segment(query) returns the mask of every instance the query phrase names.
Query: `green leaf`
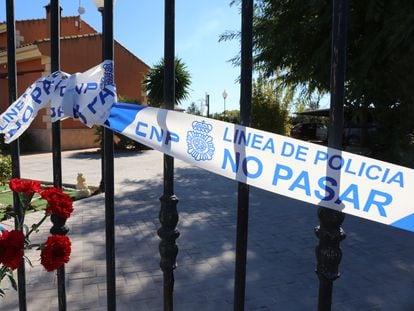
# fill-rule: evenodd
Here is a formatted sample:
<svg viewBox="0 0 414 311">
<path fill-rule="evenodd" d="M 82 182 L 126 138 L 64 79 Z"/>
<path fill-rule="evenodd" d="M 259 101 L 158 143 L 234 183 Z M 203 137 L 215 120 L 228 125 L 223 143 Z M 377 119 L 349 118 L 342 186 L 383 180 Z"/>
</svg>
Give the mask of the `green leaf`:
<svg viewBox="0 0 414 311">
<path fill-rule="evenodd" d="M 23 230 L 25 235 L 27 235 L 29 231 L 29 227 L 25 224 L 23 224 Z"/>
<path fill-rule="evenodd" d="M 33 266 L 30 260 L 27 256 L 23 256 L 24 261 L 28 264 L 29 264 L 29 266 L 33 268 Z"/>
<path fill-rule="evenodd" d="M 7 219 L 6 218 L 7 213 L 3 210 L 1 208 L 0 213 L 0 221 Z"/>
<path fill-rule="evenodd" d="M 8 277 L 13 289 L 17 291 L 17 284 L 13 276 L 12 275 L 8 275 Z"/>
</svg>

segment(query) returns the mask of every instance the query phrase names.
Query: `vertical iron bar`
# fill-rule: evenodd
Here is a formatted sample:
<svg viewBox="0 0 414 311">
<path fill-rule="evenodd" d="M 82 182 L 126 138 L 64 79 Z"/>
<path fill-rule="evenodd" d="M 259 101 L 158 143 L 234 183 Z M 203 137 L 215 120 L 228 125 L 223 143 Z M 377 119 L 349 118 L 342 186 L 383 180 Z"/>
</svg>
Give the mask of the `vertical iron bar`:
<svg viewBox="0 0 414 311">
<path fill-rule="evenodd" d="M 346 54 L 348 19 L 348 0 L 333 0 L 332 34 L 331 59 L 331 65 L 330 88 L 331 95 L 330 100 L 330 125 L 331 131 L 329 131 L 328 147 L 339 149 L 342 149 L 342 140 L 344 116 L 344 86 L 345 76 Z"/>
<path fill-rule="evenodd" d="M 15 32 L 14 1 L 15 0 L 7 0 L 6 3 L 7 25 L 7 57 L 8 79 L 8 89 L 9 103 L 10 105 L 17 99 L 17 88 L 16 55 Z M 18 284 L 19 310 L 22 311 L 27 311 L 26 294 L 25 265 L 24 261 L 17 270 Z M 12 163 L 12 178 L 20 178 L 20 160 L 19 158 L 20 154 L 19 141 L 18 139 L 11 143 L 10 148 Z M 13 203 L 14 211 L 16 215 L 15 224 L 16 229 L 22 229 L 21 225 L 24 221 L 24 214 L 18 195 L 14 191 L 13 196 Z"/>
<path fill-rule="evenodd" d="M 104 149 L 105 143 L 105 139 L 104 131 L 105 127 L 101 126 L 101 139 L 100 143 L 101 165 L 101 180 L 98 189 L 99 192 L 104 192 L 105 190 L 104 182 L 105 178 L 105 153 Z M 98 10 L 101 14 L 101 18 L 102 24 L 101 23 L 102 30 L 101 41 L 102 39 L 101 45 L 102 61 L 106 60 L 105 59 L 105 51 L 104 53 L 105 47 L 105 43 L 103 31 L 104 23 L 105 22 L 103 8 L 98 8 Z"/>
<path fill-rule="evenodd" d="M 240 109 L 241 125 L 246 126 L 250 126 L 251 122 L 251 116 L 252 78 L 253 58 L 252 60 L 253 24 L 253 0 L 242 0 L 241 45 L 241 82 L 240 105 Z M 245 303 L 246 264 L 247 251 L 248 233 L 249 199 L 249 187 L 247 184 L 238 182 L 238 200 L 237 223 L 236 252 L 234 291 L 234 311 L 243 311 Z"/>
<path fill-rule="evenodd" d="M 207 114 L 207 118 L 211 117 L 210 116 L 210 95 L 208 94 L 206 94 L 206 98 Z"/>
<path fill-rule="evenodd" d="M 346 216 L 341 212 L 321 207 L 318 210 L 318 216 L 321 224 L 315 228 L 315 233 L 319 239 L 319 243 L 316 248 L 317 266 L 316 271 L 319 281 L 318 311 L 330 311 L 332 304 L 333 281 L 340 277 L 339 267 L 342 257 L 342 252 L 340 248 L 340 243 L 346 236 L 341 226 Z M 328 147 L 342 149 L 344 91 L 346 51 L 348 13 L 348 0 L 333 0 L 332 29 L 331 62 L 331 66 L 330 89 L 331 93 L 330 106 L 330 125 L 328 143 Z"/>
<path fill-rule="evenodd" d="M 54 72 L 60 70 L 60 9 L 59 0 L 51 0 L 50 13 L 50 24 L 51 46 L 51 71 Z M 62 187 L 62 175 L 61 152 L 61 127 L 60 121 L 55 121 L 57 122 L 52 123 L 52 143 L 53 165 L 53 179 L 55 187 Z"/>
<path fill-rule="evenodd" d="M 107 285 L 107 310 L 116 311 L 116 296 L 115 251 L 115 224 L 114 201 L 114 156 L 113 131 L 107 128 L 104 128 L 104 177 L 105 199 L 105 212 L 106 234 L 106 263 Z M 113 0 L 104 0 L 103 21 L 103 44 L 104 48 L 103 55 L 105 60 L 114 60 L 113 29 Z"/>
<path fill-rule="evenodd" d="M 51 71 L 54 72 L 60 70 L 60 7 L 59 0 L 51 0 L 50 5 L 50 26 L 51 48 Z M 61 128 L 60 121 L 52 122 L 52 148 L 53 170 L 53 182 L 55 187 L 62 187 L 62 174 L 61 151 Z M 66 302 L 65 275 L 65 267 L 63 264 L 57 271 L 58 303 L 60 311 L 64 311 L 67 309 Z M 51 219 L 53 225 L 50 231 L 53 234 L 66 235 L 69 230 L 65 227 L 65 220 L 54 215 Z"/>
<path fill-rule="evenodd" d="M 159 214 L 159 218 L 161 225 L 157 232 L 161 240 L 159 246 L 160 258 L 160 267 L 163 272 L 163 301 L 165 311 L 173 311 L 174 271 L 176 267 L 176 259 L 178 252 L 178 248 L 175 242 L 179 235 L 179 233 L 176 227 L 178 220 L 177 204 L 178 200 L 174 193 L 174 158 L 164 154 L 163 194 L 160 199 L 161 203 L 161 208 Z M 164 33 L 164 82 L 163 87 L 165 108 L 173 111 L 175 103 L 175 0 L 165 0 Z"/>
<path fill-rule="evenodd" d="M 174 64 L 175 52 L 175 0 L 165 0 L 165 6 L 164 37 L 164 62 L 165 66 L 164 71 L 164 90 L 163 88 L 164 96 L 164 103 L 167 109 L 173 110 L 175 102 L 175 68 Z M 167 189 L 173 194 L 173 183 L 171 179 L 171 188 Z"/>
</svg>

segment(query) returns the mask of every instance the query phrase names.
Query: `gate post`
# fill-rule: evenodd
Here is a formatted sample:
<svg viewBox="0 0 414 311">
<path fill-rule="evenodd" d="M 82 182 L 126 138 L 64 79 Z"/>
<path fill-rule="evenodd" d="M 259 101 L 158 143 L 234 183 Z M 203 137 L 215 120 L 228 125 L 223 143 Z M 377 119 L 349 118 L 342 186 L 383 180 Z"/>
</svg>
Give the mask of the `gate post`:
<svg viewBox="0 0 414 311">
<path fill-rule="evenodd" d="M 51 72 L 60 71 L 60 20 L 61 10 L 59 0 L 51 0 L 50 5 L 50 39 L 51 45 Z M 55 187 L 62 187 L 62 174 L 61 151 L 61 127 L 59 119 L 58 121 L 52 123 L 52 151 L 53 173 L 53 183 Z M 66 298 L 65 275 L 65 266 L 63 265 L 57 269 L 57 279 L 58 303 L 59 311 L 66 311 L 67 307 Z M 50 218 L 53 225 L 49 232 L 53 234 L 66 235 L 69 231 L 67 227 L 65 226 L 66 220 L 54 215 Z"/>
<path fill-rule="evenodd" d="M 338 271 L 342 256 L 342 252 L 340 248 L 340 243 L 346 236 L 341 226 L 346 215 L 341 212 L 323 207 L 318 208 L 318 216 L 321 224 L 315 228 L 315 233 L 319 239 L 319 243 L 315 249 L 317 262 L 316 272 L 319 279 L 319 288 L 318 311 L 331 311 L 332 301 L 333 281 L 340 277 L 339 271 Z M 331 93 L 330 106 L 330 122 L 328 142 L 328 147 L 342 150 L 343 114 L 344 90 L 345 71 L 347 30 L 348 16 L 348 0 L 333 0 L 332 29 L 331 64 L 330 89 Z"/>
<path fill-rule="evenodd" d="M 179 237 L 179 233 L 176 227 L 178 220 L 177 204 L 178 200 L 174 193 L 174 158 L 164 154 L 164 161 L 163 194 L 160 199 L 161 203 L 161 208 L 159 214 L 159 218 L 161 225 L 157 232 L 161 240 L 159 246 L 160 258 L 160 267 L 163 272 L 163 285 L 164 311 L 173 311 L 174 270 L 176 267 L 176 259 L 178 252 L 178 248 L 175 241 Z M 164 103 L 167 109 L 174 110 L 175 100 L 175 0 L 165 0 L 164 35 L 164 83 L 163 87 L 164 97 Z"/>
<path fill-rule="evenodd" d="M 115 222 L 114 199 L 114 154 L 113 131 L 110 129 L 105 127 L 103 133 L 104 155 L 104 179 L 105 201 L 105 226 L 106 248 L 106 270 L 107 292 L 107 310 L 116 311 L 116 276 L 115 253 Z M 103 32 L 102 36 L 103 42 L 103 55 L 106 60 L 113 60 L 114 57 L 113 31 L 113 0 L 104 0 L 103 19 Z"/>
<path fill-rule="evenodd" d="M 242 0 L 241 47 L 241 61 L 240 104 L 240 124 L 244 126 L 251 126 L 251 118 L 252 78 L 252 71 L 253 63 L 252 54 L 253 20 L 253 0 Z M 249 201 L 249 185 L 239 182 L 238 185 L 238 199 L 237 222 L 236 250 L 235 269 L 234 294 L 234 311 L 243 311 L 245 304 L 246 263 L 247 253 L 248 231 Z"/>
<path fill-rule="evenodd" d="M 8 80 L 8 96 L 10 105 L 17 99 L 17 83 L 16 60 L 15 28 L 14 5 L 14 0 L 6 0 L 7 28 L 7 58 Z M 18 285 L 19 309 L 21 311 L 27 311 L 26 294 L 25 263 L 24 262 L 19 266 L 17 271 Z M 12 178 L 20 178 L 20 162 L 19 155 L 20 157 L 19 138 L 10 144 L 10 148 L 12 163 Z M 24 220 L 24 213 L 17 193 L 13 191 L 13 207 L 16 215 L 15 222 L 15 228 L 22 230 L 19 224 L 22 224 Z"/>
</svg>

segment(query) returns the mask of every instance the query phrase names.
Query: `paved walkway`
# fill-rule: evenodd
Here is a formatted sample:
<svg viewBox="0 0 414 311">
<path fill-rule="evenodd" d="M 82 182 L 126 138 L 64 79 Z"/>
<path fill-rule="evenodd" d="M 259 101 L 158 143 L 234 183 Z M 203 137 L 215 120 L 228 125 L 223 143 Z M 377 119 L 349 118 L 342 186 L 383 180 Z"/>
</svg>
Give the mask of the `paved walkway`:
<svg viewBox="0 0 414 311">
<path fill-rule="evenodd" d="M 175 311 L 232 310 L 236 221 L 236 183 L 176 160 L 176 178 L 175 189 L 180 201 L 178 205 L 180 216 L 178 228 L 181 234 L 177 242 L 179 247 L 178 266 L 175 272 Z M 315 264 L 314 248 L 317 241 L 312 230 L 317 223 L 316 207 L 256 189 L 251 189 L 246 299 L 246 310 L 278 310 L 297 311 L 316 310 L 318 283 L 314 270 Z M 153 150 L 142 153 L 118 154 L 115 160 L 116 208 L 116 244 L 117 310 L 162 310 L 162 276 L 159 268 L 158 239 L 156 231 L 159 226 L 158 215 L 160 203 L 158 199 L 162 192 L 162 155 Z M 414 310 L 414 234 L 347 215 L 344 225 L 348 237 L 342 244 L 344 254 L 340 269 L 343 275 L 334 285 L 333 311 L 383 310 L 404 311 Z M 76 202 L 74 215 L 68 221 L 73 247 L 71 261 L 66 267 L 68 310 L 106 310 L 104 207 L 104 196 L 100 195 Z M 56 276 L 41 269 L 37 256 L 33 259 L 34 268 L 27 267 L 27 299 L 29 311 L 57 310 Z M 100 178 L 100 162 L 97 154 L 65 152 L 63 156 L 63 182 L 75 184 L 78 171 L 84 173 L 89 184 L 98 185 Z M 51 181 L 51 154 L 21 156 L 22 177 Z M 17 311 L 17 293 L 10 291 L 5 299 L 0 300 L 0 310 Z M 47 236 L 48 226 L 43 226 L 40 236 Z M 40 217 L 41 213 L 33 213 L 26 221 Z"/>
</svg>

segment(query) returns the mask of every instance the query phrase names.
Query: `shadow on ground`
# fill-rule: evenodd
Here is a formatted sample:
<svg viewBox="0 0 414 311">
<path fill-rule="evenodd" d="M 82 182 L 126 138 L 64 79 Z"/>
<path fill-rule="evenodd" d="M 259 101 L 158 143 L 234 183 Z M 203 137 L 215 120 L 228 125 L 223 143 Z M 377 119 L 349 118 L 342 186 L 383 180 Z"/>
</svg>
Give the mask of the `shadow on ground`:
<svg viewBox="0 0 414 311">
<path fill-rule="evenodd" d="M 100 159 L 101 157 L 101 153 L 100 148 L 96 150 L 77 151 L 66 155 L 67 159 Z M 133 150 L 129 151 L 115 151 L 114 154 L 114 158 L 117 159 L 135 157 L 140 155 L 144 153 L 146 151 L 138 151 Z"/>
<path fill-rule="evenodd" d="M 181 234 L 177 242 L 179 248 L 178 267 L 175 271 L 175 310 L 232 310 L 233 294 L 237 198 L 235 182 L 195 168 L 178 168 L 176 172 L 175 191 L 179 198 L 178 208 L 180 217 L 178 228 Z M 317 242 L 312 230 L 317 224 L 316 207 L 304 203 L 252 188 L 250 206 L 246 297 L 246 310 L 315 310 L 317 305 L 318 281 L 314 272 L 315 264 L 314 248 Z M 407 232 L 347 215 L 344 225 L 348 237 L 342 244 L 344 256 L 340 269 L 342 277 L 335 282 L 333 310 L 414 310 L 414 299 L 412 295 L 414 276 L 414 236 Z M 125 180 L 122 186 L 133 191 L 127 191 L 116 199 L 116 241 L 118 300 L 120 306 L 139 305 L 145 310 L 162 310 L 162 275 L 159 268 L 158 239 L 156 232 L 159 227 L 158 215 L 160 204 L 158 199 L 162 193 L 162 177 L 150 180 Z M 83 218 L 85 224 L 79 228 L 73 227 L 73 234 L 87 234 L 92 237 L 101 236 L 101 244 L 93 244 L 93 260 L 105 258 L 102 228 L 104 224 L 102 217 L 97 223 L 92 219 Z M 106 292 L 102 289 L 97 292 L 104 304 Z M 88 206 L 94 206 L 93 198 L 88 201 Z"/>
</svg>

